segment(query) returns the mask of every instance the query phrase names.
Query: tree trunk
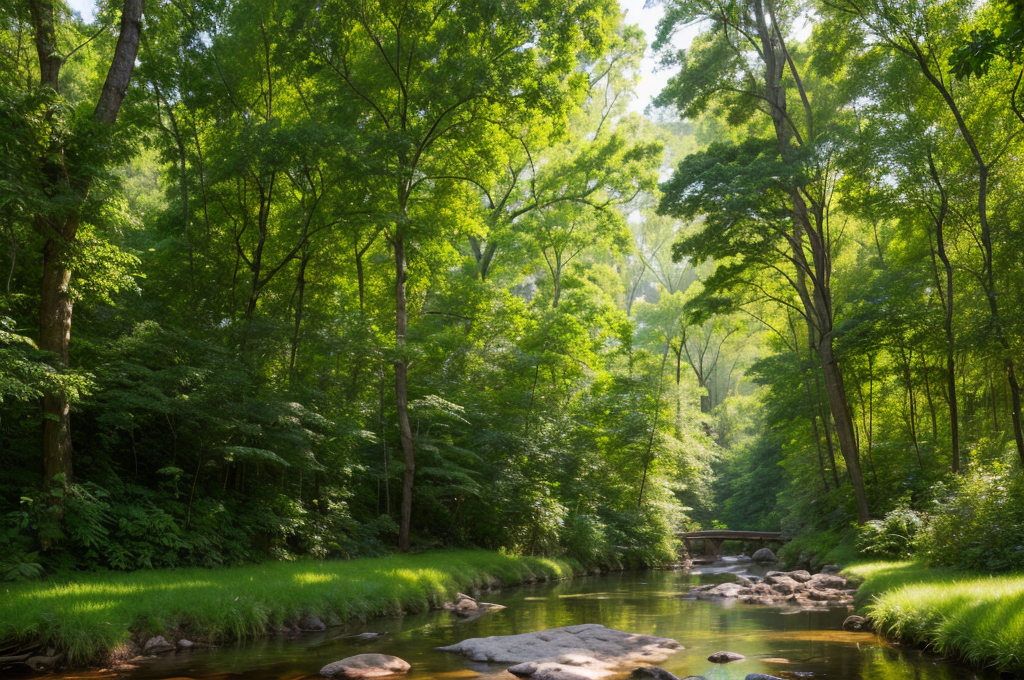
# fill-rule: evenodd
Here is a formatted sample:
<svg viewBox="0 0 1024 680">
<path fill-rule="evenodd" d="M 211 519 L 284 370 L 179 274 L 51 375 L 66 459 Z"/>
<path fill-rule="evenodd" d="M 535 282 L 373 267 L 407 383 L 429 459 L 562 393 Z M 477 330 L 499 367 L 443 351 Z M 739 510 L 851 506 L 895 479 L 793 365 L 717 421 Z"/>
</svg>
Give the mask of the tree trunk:
<svg viewBox="0 0 1024 680">
<path fill-rule="evenodd" d="M 821 397 L 821 387 L 818 375 L 816 371 L 812 371 L 814 376 L 815 390 L 817 397 L 817 406 L 823 426 L 825 443 L 832 472 L 834 484 L 838 490 L 840 484 L 832 434 L 832 429 L 830 423 L 829 412 L 825 409 L 825 405 Z M 821 360 L 819 356 L 819 364 Z"/>
<path fill-rule="evenodd" d="M 811 423 L 812 433 L 814 439 L 822 482 L 824 491 L 827 493 L 829 490 L 826 474 L 822 447 L 819 429 L 817 423 L 816 406 L 812 394 L 810 384 L 806 373 L 803 369 L 802 363 L 798 351 L 796 357 L 798 366 L 803 374 L 803 379 L 809 402 L 809 414 Z"/>
<path fill-rule="evenodd" d="M 821 361 L 825 392 L 828 398 L 842 454 L 854 489 L 859 522 L 863 524 L 870 518 L 862 473 L 853 430 L 853 425 L 847 408 L 845 390 L 841 373 L 834 355 L 831 333 L 821 338 L 818 351 Z"/>
<path fill-rule="evenodd" d="M 69 352 L 73 304 L 69 292 L 69 284 L 72 272 L 63 261 L 60 242 L 56 239 L 49 239 L 44 246 L 39 317 L 39 349 L 54 353 L 59 367 L 67 368 L 69 364 Z M 46 390 L 43 399 L 43 458 L 44 476 L 51 483 L 66 488 L 72 480 L 72 449 L 70 415 L 70 405 L 66 397 L 58 392 Z M 60 239 L 67 243 L 74 240 L 77 222 L 73 217 L 65 227 Z"/>
<path fill-rule="evenodd" d="M 363 251 L 360 250 L 357 243 L 355 247 L 355 259 L 357 278 L 358 291 L 360 315 L 362 316 L 365 311 L 365 299 L 363 261 Z"/>
<path fill-rule="evenodd" d="M 395 289 L 396 311 L 396 348 L 398 355 L 394 363 L 395 375 L 397 415 L 405 465 L 402 478 L 402 493 L 400 513 L 399 550 L 406 552 L 410 549 L 410 533 L 415 466 L 414 444 L 408 414 L 408 390 L 407 365 L 404 353 L 404 343 L 408 325 L 405 288 L 404 253 L 404 237 L 401 224 L 397 226 L 395 235 L 394 244 L 396 275 Z"/>
<path fill-rule="evenodd" d="M 293 380 L 300 338 L 301 325 L 304 306 L 305 276 L 307 266 L 310 259 L 311 255 L 305 246 L 300 261 L 296 284 L 296 302 L 293 334 L 291 346 L 289 370 Z"/>
</svg>

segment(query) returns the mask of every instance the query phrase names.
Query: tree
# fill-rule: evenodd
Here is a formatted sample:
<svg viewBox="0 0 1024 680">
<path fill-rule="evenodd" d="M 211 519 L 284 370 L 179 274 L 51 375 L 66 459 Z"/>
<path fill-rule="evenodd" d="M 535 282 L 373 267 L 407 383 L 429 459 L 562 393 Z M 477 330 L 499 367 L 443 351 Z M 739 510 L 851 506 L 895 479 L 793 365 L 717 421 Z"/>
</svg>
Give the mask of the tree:
<svg viewBox="0 0 1024 680">
<path fill-rule="evenodd" d="M 449 165 L 466 147 L 487 146 L 491 120 L 509 128 L 526 111 L 537 108 L 559 118 L 586 78 L 573 72 L 579 56 L 600 54 L 607 29 L 618 21 L 610 4 L 581 5 L 568 1 L 528 7 L 514 1 L 483 5 L 461 0 L 406 0 L 397 4 L 363 0 L 309 4 L 303 20 L 309 47 L 316 58 L 323 84 L 338 91 L 340 106 L 356 107 L 366 141 L 366 175 L 376 179 L 375 198 L 382 207 L 376 218 L 386 229 L 394 260 L 395 398 L 404 463 L 399 548 L 409 550 L 415 468 L 415 445 L 409 419 L 407 370 L 412 356 L 406 341 L 409 323 L 406 263 L 412 253 L 434 237 L 424 213 L 426 191 L 449 175 Z"/>
<path fill-rule="evenodd" d="M 752 266 L 767 267 L 788 283 L 799 299 L 798 312 L 805 320 L 820 362 L 831 414 L 855 495 L 859 520 L 865 523 L 870 515 L 860 467 L 858 447 L 839 363 L 834 351 L 835 319 L 831 288 L 834 238 L 829 228 L 829 198 L 833 179 L 829 173 L 829 158 L 836 140 L 825 132 L 827 117 L 815 111 L 786 36 L 798 7 L 773 0 L 756 0 L 742 5 L 707 2 L 671 2 L 660 25 L 656 47 L 665 47 L 678 27 L 702 19 L 710 27 L 695 40 L 693 49 L 665 56 L 681 69 L 658 98 L 660 105 L 674 104 L 684 115 L 693 116 L 720 102 L 730 107 L 730 119 L 736 123 L 746 122 L 756 112 L 769 117 L 774 135 L 774 152 L 755 138 L 735 149 L 713 144 L 708 151 L 683 161 L 672 179 L 665 185 L 661 211 L 676 216 L 695 216 L 714 209 L 747 222 L 744 231 L 724 218 L 710 218 L 702 236 L 681 240 L 676 253 L 723 260 L 739 256 L 740 262 L 724 266 L 706 284 L 710 295 L 729 279 L 733 285 L 742 283 L 741 271 Z M 803 115 L 795 119 L 787 110 L 787 88 L 791 85 L 799 95 Z M 751 184 L 743 186 L 716 171 L 719 162 L 735 168 Z M 770 205 L 749 193 L 759 189 L 768 190 L 776 202 Z M 772 172 L 779 172 L 786 184 L 775 183 Z M 722 198 L 714 196 L 715 189 L 727 192 Z M 714 182 L 712 190 L 700 182 Z"/>
<path fill-rule="evenodd" d="M 994 338 L 999 346 L 1012 401 L 1011 414 L 1015 442 L 1020 460 L 1024 464 L 1024 423 L 1021 412 L 1021 388 L 1018 380 L 1013 348 L 1000 307 L 989 203 L 991 175 L 1023 129 L 995 132 L 980 140 L 976 133 L 981 124 L 952 89 L 945 73 L 939 65 L 950 61 L 950 46 L 936 41 L 936 36 L 951 33 L 965 20 L 971 7 L 970 3 L 906 2 L 899 0 L 837 0 L 827 4 L 854 29 L 871 35 L 916 66 L 929 84 L 941 98 L 953 119 L 976 167 L 977 177 L 976 215 L 980 229 L 981 263 L 980 280 L 988 306 Z M 1016 112 L 1016 91 L 1020 81 L 1019 77 L 1011 98 L 1012 107 Z"/>
<path fill-rule="evenodd" d="M 52 354 L 59 367 L 69 366 L 73 301 L 71 289 L 73 255 L 81 223 L 96 209 L 96 198 L 91 192 L 97 179 L 116 159 L 121 147 L 113 128 L 126 95 L 135 65 L 142 27 L 142 0 L 125 0 L 122 8 L 117 42 L 110 60 L 102 87 L 88 120 L 73 113 L 68 117 L 67 102 L 61 97 L 61 70 L 66 60 L 58 45 L 58 26 L 54 3 L 50 0 L 27 0 L 31 17 L 38 60 L 39 80 L 45 101 L 44 124 L 54 132 L 40 157 L 38 170 L 38 201 L 33 219 L 34 229 L 44 238 L 39 317 L 39 348 Z M 44 477 L 56 486 L 67 488 L 73 473 L 70 407 L 67 393 L 47 388 L 43 396 L 43 433 L 42 448 Z"/>
</svg>

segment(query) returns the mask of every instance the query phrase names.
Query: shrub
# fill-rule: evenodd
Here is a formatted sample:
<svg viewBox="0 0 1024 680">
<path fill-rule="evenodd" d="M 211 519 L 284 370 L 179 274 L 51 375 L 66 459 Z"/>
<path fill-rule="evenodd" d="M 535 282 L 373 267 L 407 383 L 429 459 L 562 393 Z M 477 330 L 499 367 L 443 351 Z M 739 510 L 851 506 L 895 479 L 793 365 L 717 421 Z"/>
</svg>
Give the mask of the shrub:
<svg viewBox="0 0 1024 680">
<path fill-rule="evenodd" d="M 1008 465 L 995 464 L 990 467 L 970 470 L 951 483 L 947 490 L 937 495 L 933 514 L 918 540 L 919 554 L 930 564 L 970 570 L 1005 571 L 1024 568 L 1024 507 L 1019 500 L 1024 497 L 1024 481 L 1019 471 Z"/>
<path fill-rule="evenodd" d="M 860 530 L 858 538 L 858 546 L 865 555 L 890 558 L 906 558 L 913 554 L 915 541 L 924 523 L 923 515 L 902 504 L 885 515 L 883 519 L 866 522 Z"/>
</svg>

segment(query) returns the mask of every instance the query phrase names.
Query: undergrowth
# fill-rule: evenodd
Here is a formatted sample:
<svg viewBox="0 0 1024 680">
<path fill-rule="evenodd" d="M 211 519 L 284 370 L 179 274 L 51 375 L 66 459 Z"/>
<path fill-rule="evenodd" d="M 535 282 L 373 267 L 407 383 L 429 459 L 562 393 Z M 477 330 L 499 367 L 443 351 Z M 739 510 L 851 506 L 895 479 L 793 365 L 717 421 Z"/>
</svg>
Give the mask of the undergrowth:
<svg viewBox="0 0 1024 680">
<path fill-rule="evenodd" d="M 222 642 L 258 637 L 310 613 L 330 623 L 424 609 L 441 604 L 456 592 L 498 580 L 508 585 L 535 579 L 556 579 L 568 577 L 579 571 L 579 565 L 572 561 L 509 556 L 487 551 L 440 551 L 422 554 L 335 561 L 272 562 L 258 565 L 212 569 L 193 568 L 114 573 L 77 574 L 74 581 L 20 582 L 5 585 L 0 605 L 0 641 L 37 641 L 60 651 L 70 665 L 84 665 L 105 657 L 137 635 L 140 639 L 153 634 L 187 635 L 194 640 Z"/>
</svg>

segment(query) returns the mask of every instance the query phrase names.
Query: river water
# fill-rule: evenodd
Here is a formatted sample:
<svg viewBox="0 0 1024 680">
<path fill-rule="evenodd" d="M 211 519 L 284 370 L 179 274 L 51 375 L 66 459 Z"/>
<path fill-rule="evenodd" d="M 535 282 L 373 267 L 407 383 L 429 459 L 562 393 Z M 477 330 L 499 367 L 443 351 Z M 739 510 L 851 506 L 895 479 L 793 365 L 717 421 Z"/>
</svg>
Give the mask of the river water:
<svg viewBox="0 0 1024 680">
<path fill-rule="evenodd" d="M 316 677 L 322 665 L 359 653 L 379 652 L 399 656 L 413 665 L 408 680 L 516 680 L 501 666 L 482 664 L 433 649 L 465 638 L 519 633 L 582 623 L 597 623 L 627 631 L 674 638 L 686 647 L 661 665 L 678 676 L 702 675 L 711 680 L 742 680 L 747 673 L 759 672 L 792 678 L 826 678 L 830 680 L 991 680 L 999 676 L 980 672 L 921 650 L 895 647 L 868 633 L 851 633 L 840 630 L 848 610 L 795 612 L 730 602 L 692 600 L 684 595 L 688 585 L 732 580 L 731 573 L 746 571 L 748 565 L 726 562 L 689 571 L 658 571 L 601 575 L 554 583 L 521 586 L 481 594 L 481 599 L 508 607 L 467 622 L 445 611 L 371 620 L 365 624 L 296 637 L 280 636 L 239 645 L 182 652 L 137 663 L 136 668 L 118 673 L 132 680 L 297 680 Z M 720 650 L 739 652 L 748 659 L 722 666 L 706 662 L 707 655 Z M 346 636 L 367 631 L 388 632 L 386 637 L 360 642 Z M 97 675 L 92 673 L 64 676 L 64 680 Z"/>
</svg>

